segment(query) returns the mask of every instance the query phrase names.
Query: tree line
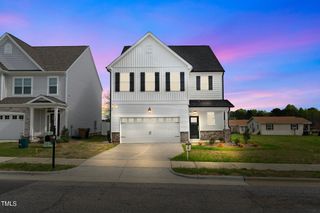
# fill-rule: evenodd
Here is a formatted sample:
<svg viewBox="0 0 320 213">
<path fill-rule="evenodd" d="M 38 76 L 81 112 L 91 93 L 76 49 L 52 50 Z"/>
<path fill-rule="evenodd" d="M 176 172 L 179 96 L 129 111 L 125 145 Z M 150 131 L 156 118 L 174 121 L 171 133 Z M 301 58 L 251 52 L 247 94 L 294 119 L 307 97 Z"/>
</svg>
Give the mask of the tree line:
<svg viewBox="0 0 320 213">
<path fill-rule="evenodd" d="M 248 109 L 250 110 L 243 109 L 239 109 L 235 111 L 231 111 L 230 114 L 230 119 L 249 119 L 253 116 L 293 116 L 302 117 L 312 122 L 312 127 L 315 128 L 320 129 L 320 111 L 316 108 L 313 107 L 304 109 L 305 108 L 298 108 L 294 105 L 288 104 L 285 108 L 281 109 L 279 108 L 275 108 L 270 111 L 270 112 L 264 110 Z"/>
</svg>

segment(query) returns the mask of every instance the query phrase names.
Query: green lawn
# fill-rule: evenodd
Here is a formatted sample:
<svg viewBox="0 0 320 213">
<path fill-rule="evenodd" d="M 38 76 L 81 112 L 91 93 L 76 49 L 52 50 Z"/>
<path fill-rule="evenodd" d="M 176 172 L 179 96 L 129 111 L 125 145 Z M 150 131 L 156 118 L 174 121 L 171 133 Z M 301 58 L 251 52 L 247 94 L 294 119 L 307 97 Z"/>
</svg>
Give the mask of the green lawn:
<svg viewBox="0 0 320 213">
<path fill-rule="evenodd" d="M 103 151 L 113 148 L 117 144 L 103 142 L 106 138 L 99 136 L 95 136 L 88 139 L 77 141 L 71 141 L 67 143 L 58 143 L 56 147 L 56 157 L 61 158 L 71 158 L 84 159 L 89 158 Z M 7 143 L 0 143 L 0 156 L 5 157 L 51 157 L 52 152 L 52 148 L 43 148 L 42 144 L 36 143 L 30 143 L 29 148 L 23 149 L 18 149 L 18 143 L 9 142 Z"/>
<path fill-rule="evenodd" d="M 42 164 L 20 163 L 0 163 L 0 170 L 12 171 L 54 171 L 70 169 L 70 168 L 77 167 L 74 165 L 55 165 L 55 169 L 53 170 L 51 164 Z"/>
<path fill-rule="evenodd" d="M 238 147 L 230 148 L 206 146 L 201 146 L 193 145 L 190 153 L 189 160 L 194 161 L 232 162 L 241 162 L 264 163 L 302 163 L 313 164 L 320 163 L 320 136 L 268 136 L 252 135 L 250 142 L 258 145 L 258 147 L 246 147 L 242 148 Z M 186 161 L 186 153 L 183 153 L 171 159 L 178 161 Z M 239 138 L 243 142 L 242 135 L 232 135 L 232 138 Z"/>
<path fill-rule="evenodd" d="M 215 175 L 236 176 L 257 177 L 280 177 L 301 178 L 320 178 L 320 171 L 282 171 L 266 170 L 244 169 L 222 169 L 224 168 L 218 169 L 196 168 L 173 168 L 174 171 L 180 173 L 190 175 Z"/>
</svg>

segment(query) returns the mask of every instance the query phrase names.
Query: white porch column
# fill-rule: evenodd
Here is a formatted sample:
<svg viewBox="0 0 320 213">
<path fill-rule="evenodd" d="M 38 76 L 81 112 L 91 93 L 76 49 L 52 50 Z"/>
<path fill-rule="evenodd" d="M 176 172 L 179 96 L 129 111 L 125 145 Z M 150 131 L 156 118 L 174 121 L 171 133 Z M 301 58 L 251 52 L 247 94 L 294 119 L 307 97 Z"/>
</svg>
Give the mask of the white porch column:
<svg viewBox="0 0 320 213">
<path fill-rule="evenodd" d="M 56 106 L 54 109 L 54 124 L 56 132 L 56 135 L 58 135 L 58 131 L 57 133 L 58 129 L 58 109 Z"/>
<path fill-rule="evenodd" d="M 32 107 L 29 108 L 30 112 L 30 131 L 29 136 L 32 141 L 34 134 L 34 108 Z"/>
</svg>

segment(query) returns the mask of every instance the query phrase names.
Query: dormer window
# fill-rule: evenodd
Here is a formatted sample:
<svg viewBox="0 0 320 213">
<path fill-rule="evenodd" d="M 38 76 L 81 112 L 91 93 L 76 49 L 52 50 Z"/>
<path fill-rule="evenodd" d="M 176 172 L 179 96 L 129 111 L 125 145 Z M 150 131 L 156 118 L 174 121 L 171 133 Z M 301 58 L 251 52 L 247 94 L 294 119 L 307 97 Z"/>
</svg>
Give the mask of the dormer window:
<svg viewBox="0 0 320 213">
<path fill-rule="evenodd" d="M 6 55 L 12 54 L 12 45 L 10 43 L 6 43 L 4 46 L 4 54 L 8 54 Z"/>
</svg>

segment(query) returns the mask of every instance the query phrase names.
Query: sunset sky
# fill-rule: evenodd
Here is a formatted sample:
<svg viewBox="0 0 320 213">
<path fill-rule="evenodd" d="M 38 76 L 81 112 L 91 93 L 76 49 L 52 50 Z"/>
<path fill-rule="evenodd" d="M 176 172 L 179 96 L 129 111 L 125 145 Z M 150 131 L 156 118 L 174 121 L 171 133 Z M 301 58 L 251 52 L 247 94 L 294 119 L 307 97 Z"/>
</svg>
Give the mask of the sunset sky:
<svg viewBox="0 0 320 213">
<path fill-rule="evenodd" d="M 28 0 L 0 0 L 0 33 L 9 32 L 32 45 L 90 45 L 104 90 L 108 92 L 109 80 L 105 67 L 115 58 L 119 55 L 123 46 L 132 44 L 146 33 L 150 31 L 167 44 L 178 45 L 209 44 L 225 69 L 225 96 L 238 108 L 247 108 L 270 109 L 276 107 L 283 107 L 289 103 L 301 107 L 315 107 L 320 108 L 320 1 L 313 0 L 303 1 L 269 1 L 222 1 L 165 1 L 102 1 L 66 0 L 62 1 Z"/>
</svg>

